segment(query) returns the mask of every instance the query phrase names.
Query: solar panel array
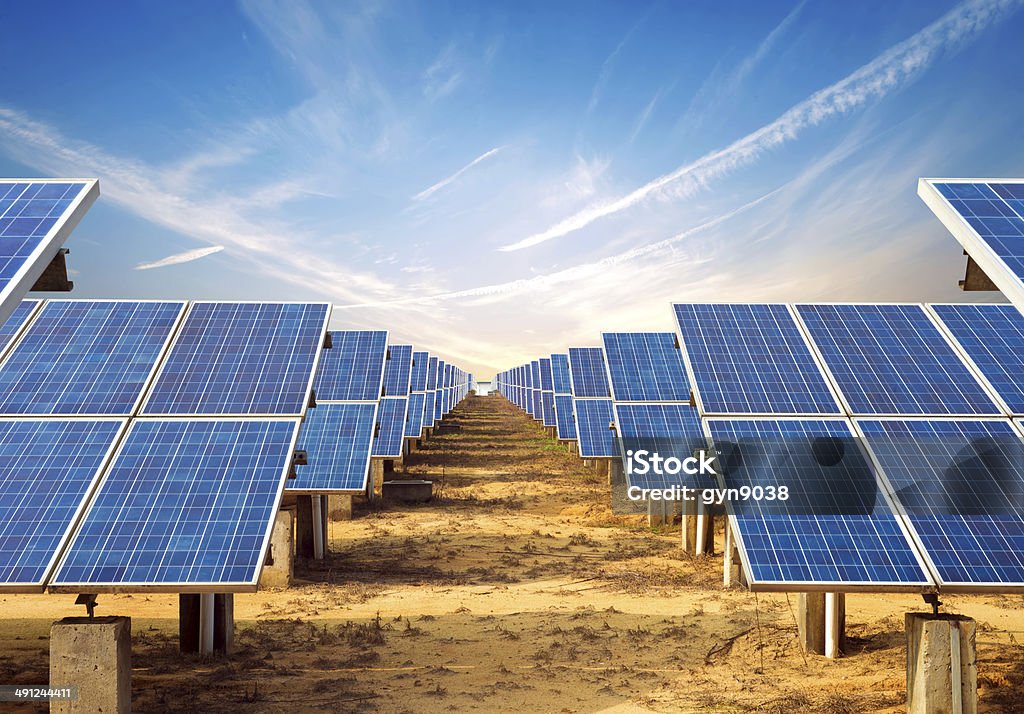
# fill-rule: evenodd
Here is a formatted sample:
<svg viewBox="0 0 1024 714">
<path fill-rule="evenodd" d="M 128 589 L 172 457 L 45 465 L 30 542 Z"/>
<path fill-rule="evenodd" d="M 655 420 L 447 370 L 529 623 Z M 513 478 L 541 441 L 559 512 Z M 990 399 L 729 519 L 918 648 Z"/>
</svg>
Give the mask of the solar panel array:
<svg viewBox="0 0 1024 714">
<path fill-rule="evenodd" d="M 412 356 L 413 350 L 412 345 L 388 345 L 388 357 L 385 363 L 383 396 L 407 396 L 410 391 L 412 364 Z"/>
<path fill-rule="evenodd" d="M 274 518 L 292 462 L 297 435 L 326 328 L 327 305 L 54 300 L 41 303 L 26 301 L 2 327 L 9 343 L 0 366 L 0 422 L 0 497 L 7 515 L 0 531 L 0 591 L 43 590 L 85 592 L 147 590 L 194 592 L 207 588 L 221 592 L 255 589 Z M 144 409 L 155 402 L 181 414 L 171 417 L 152 417 Z M 233 411 L 252 412 L 244 417 L 232 416 Z"/>
<path fill-rule="evenodd" d="M 649 333 L 606 333 L 602 335 L 613 400 L 618 402 L 689 401 L 690 391 L 681 355 L 673 333 L 653 332 Z"/>
</svg>

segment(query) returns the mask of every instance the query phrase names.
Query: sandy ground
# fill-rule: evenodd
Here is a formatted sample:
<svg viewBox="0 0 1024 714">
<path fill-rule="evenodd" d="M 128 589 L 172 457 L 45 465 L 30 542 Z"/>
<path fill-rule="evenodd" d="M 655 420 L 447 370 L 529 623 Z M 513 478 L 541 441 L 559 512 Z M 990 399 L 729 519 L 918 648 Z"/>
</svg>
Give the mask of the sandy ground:
<svg viewBox="0 0 1024 714">
<path fill-rule="evenodd" d="M 640 519 L 616 517 L 609 511 L 607 485 L 504 399 L 472 397 L 447 420 L 453 429 L 436 437 L 404 466 L 405 471 L 433 479 L 439 498 L 427 506 L 357 506 L 355 520 L 330 524 L 331 556 L 324 562 L 299 566 L 297 584 L 288 590 L 236 596 L 237 651 L 233 656 L 202 659 L 177 653 L 177 598 L 173 596 L 101 596 L 98 613 L 133 617 L 133 707 L 140 712 L 461 711 L 577 712 L 902 712 L 905 699 L 903 613 L 924 609 L 918 596 L 852 595 L 847 598 L 848 655 L 836 662 L 802 654 L 796 639 L 795 596 L 761 595 L 721 587 L 721 556 L 694 558 L 679 551 L 679 527 L 650 529 Z M 977 649 L 982 712 L 1024 712 L 1024 647 L 1016 641 L 1024 629 L 1023 597 L 947 597 L 945 609 L 975 617 L 979 625 Z M 0 596 L 0 683 L 46 683 L 48 634 L 52 620 L 81 613 L 72 596 Z"/>
</svg>

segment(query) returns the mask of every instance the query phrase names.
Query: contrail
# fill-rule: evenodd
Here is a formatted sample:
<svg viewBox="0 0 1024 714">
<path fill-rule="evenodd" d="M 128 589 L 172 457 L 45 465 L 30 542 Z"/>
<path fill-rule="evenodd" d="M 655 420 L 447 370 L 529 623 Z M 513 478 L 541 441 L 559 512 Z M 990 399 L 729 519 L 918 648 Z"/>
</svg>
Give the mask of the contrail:
<svg viewBox="0 0 1024 714">
<path fill-rule="evenodd" d="M 135 266 L 134 270 L 147 270 L 185 263 L 194 261 L 219 252 L 224 250 L 224 246 L 219 245 L 210 247 L 197 249 L 176 254 L 151 262 L 141 263 Z"/>
<path fill-rule="evenodd" d="M 450 184 L 456 180 L 467 171 L 476 165 L 496 154 L 504 148 L 504 146 L 500 146 L 491 149 L 473 160 L 450 176 L 438 182 L 413 196 L 411 200 L 418 201 L 424 200 L 439 190 Z"/>
<path fill-rule="evenodd" d="M 797 138 L 802 131 L 835 116 L 843 115 L 898 88 L 933 62 L 941 51 L 974 38 L 990 25 L 1003 19 L 1021 4 L 1021 0 L 971 0 L 960 5 L 906 40 L 892 47 L 845 78 L 819 91 L 792 107 L 777 119 L 720 150 L 713 152 L 656 179 L 617 199 L 588 207 L 541 232 L 498 249 L 504 251 L 520 250 L 575 232 L 602 218 L 616 214 L 643 201 L 652 194 L 679 182 L 672 190 L 681 197 L 693 195 L 709 181 L 756 160 L 764 153 Z"/>
</svg>

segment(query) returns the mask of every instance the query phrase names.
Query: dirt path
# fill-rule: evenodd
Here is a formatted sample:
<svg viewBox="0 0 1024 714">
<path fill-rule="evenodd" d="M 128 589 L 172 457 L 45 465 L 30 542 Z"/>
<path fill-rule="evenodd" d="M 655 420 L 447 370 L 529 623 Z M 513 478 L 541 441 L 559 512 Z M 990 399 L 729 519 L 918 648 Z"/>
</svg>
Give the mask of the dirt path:
<svg viewBox="0 0 1024 714">
<path fill-rule="evenodd" d="M 921 600 L 910 596 L 849 596 L 847 603 L 851 653 L 836 663 L 800 654 L 792 612 L 796 599 L 721 589 L 721 557 L 692 559 L 678 550 L 678 528 L 659 531 L 609 512 L 607 485 L 502 398 L 467 399 L 446 422 L 448 428 L 405 464 L 406 472 L 434 480 L 439 497 L 426 506 L 357 507 L 356 520 L 330 524 L 331 556 L 323 562 L 300 567 L 298 584 L 288 590 L 236 596 L 237 655 L 206 660 L 177 654 L 177 598 L 170 596 L 101 597 L 101 613 L 133 616 L 135 710 L 144 712 L 462 711 L 579 712 L 691 711 L 840 712 L 902 711 L 904 696 L 903 612 L 921 609 Z M 948 598 L 948 608 L 979 620 L 978 652 L 983 712 L 1024 710 L 1024 650 L 1015 640 L 1024 629 L 1023 597 Z M 71 596 L 4 596 L 0 628 L 0 681 L 38 684 L 46 681 L 46 639 L 51 620 L 77 612 Z"/>
</svg>

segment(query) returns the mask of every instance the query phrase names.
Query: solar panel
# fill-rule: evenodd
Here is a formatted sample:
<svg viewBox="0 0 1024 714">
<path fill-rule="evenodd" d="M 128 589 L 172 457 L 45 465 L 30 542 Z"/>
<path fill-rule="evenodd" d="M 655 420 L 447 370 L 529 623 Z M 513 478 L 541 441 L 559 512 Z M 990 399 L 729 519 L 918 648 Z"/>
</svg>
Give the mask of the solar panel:
<svg viewBox="0 0 1024 714">
<path fill-rule="evenodd" d="M 10 316 L 0 326 L 0 355 L 4 354 L 34 315 L 38 307 L 42 304 L 42 300 L 22 300 L 14 309 Z"/>
<path fill-rule="evenodd" d="M 556 394 L 554 397 L 557 434 L 559 440 L 576 440 L 577 436 L 576 426 L 573 411 L 573 398 L 569 395 Z"/>
<path fill-rule="evenodd" d="M 185 307 L 182 302 L 56 300 L 47 302 L 0 366 L 0 415 L 90 415 L 129 416 L 133 414 Z"/>
<path fill-rule="evenodd" d="M 437 368 L 438 358 L 432 356 L 429 358 L 427 376 L 427 390 L 436 390 L 437 386 Z"/>
<path fill-rule="evenodd" d="M 288 492 L 312 492 L 317 493 L 336 492 L 357 493 L 365 490 L 376 419 L 377 404 L 370 402 L 353 402 L 343 403 L 321 402 L 316 408 L 309 410 L 300 430 L 298 448 L 308 451 L 308 465 L 296 468 L 296 479 L 288 479 L 287 488 Z"/>
<path fill-rule="evenodd" d="M 427 372 L 429 365 L 429 353 L 425 351 L 417 351 L 413 353 L 413 362 L 411 376 L 410 391 L 415 392 L 424 392 L 427 388 Z"/>
<path fill-rule="evenodd" d="M 888 494 L 879 487 L 871 467 L 855 441 L 850 425 L 843 419 L 705 419 L 706 428 L 721 456 L 721 486 L 726 489 L 788 487 L 788 500 L 729 500 L 730 519 L 751 590 L 806 591 L 820 589 L 914 591 L 934 585 L 910 540 L 894 513 Z"/>
<path fill-rule="evenodd" d="M 552 360 L 549 358 L 541 358 L 538 360 L 540 373 L 540 388 L 545 391 L 553 391 L 553 377 Z"/>
<path fill-rule="evenodd" d="M 975 262 L 1000 290 L 1018 307 L 1024 309 L 1024 286 L 1021 282 L 1024 277 L 1024 182 L 1020 179 L 920 179 L 918 189 L 918 194 L 963 247 Z"/>
<path fill-rule="evenodd" d="M 936 305 L 929 306 L 978 370 L 993 388 L 1008 413 L 1015 415 L 1024 415 L 1024 315 L 1012 305 L 955 304 Z"/>
<path fill-rule="evenodd" d="M 825 415 L 842 413 L 839 403 L 789 308 L 783 304 L 674 304 L 674 309 L 698 407 L 704 415 L 743 414 L 747 415 L 794 414 Z"/>
<path fill-rule="evenodd" d="M 98 196 L 99 189 L 97 180 L 0 180 L 0 322 L 6 320 L 56 256 L 64 242 Z"/>
<path fill-rule="evenodd" d="M 617 402 L 690 401 L 690 390 L 681 355 L 672 333 L 603 333 L 604 350 L 608 365 L 613 399 Z"/>
<path fill-rule="evenodd" d="M 322 351 L 314 384 L 317 399 L 329 401 L 378 401 L 382 393 L 382 384 L 387 345 L 387 331 L 332 331 L 331 335 L 332 347 Z"/>
<path fill-rule="evenodd" d="M 49 587 L 54 592 L 99 592 L 109 590 L 151 590 L 173 592 L 209 588 L 217 592 L 254 591 L 265 559 L 270 535 L 294 451 L 300 421 L 296 419 L 136 419 L 131 425 L 68 547 Z"/>
<path fill-rule="evenodd" d="M 856 420 L 870 451 L 880 465 L 944 591 L 1024 588 L 1024 444 L 1008 420 L 930 420 Z"/>
<path fill-rule="evenodd" d="M 445 414 L 444 409 L 444 381 L 443 377 L 445 364 L 443 360 L 438 360 L 437 365 L 437 372 L 434 411 L 434 419 L 435 423 L 441 420 Z"/>
<path fill-rule="evenodd" d="M 614 433 L 610 427 L 613 419 L 612 401 L 607 399 L 574 399 L 575 419 L 579 444 L 579 454 L 581 458 L 612 458 L 619 455 L 615 442 Z"/>
<path fill-rule="evenodd" d="M 426 395 L 421 392 L 415 392 L 410 394 L 408 404 L 407 415 L 407 419 L 404 436 L 408 438 L 419 438 L 421 434 L 423 426 L 424 407 Z"/>
<path fill-rule="evenodd" d="M 708 448 L 697 410 L 687 404 L 676 403 L 662 404 L 655 403 L 635 404 L 616 403 L 614 407 L 614 419 L 622 450 L 626 455 L 647 451 L 647 456 L 657 454 L 663 458 L 676 458 L 682 460 L 692 457 L 695 450 Z M 660 474 L 648 465 L 645 469 L 637 459 L 636 466 L 631 474 L 626 468 L 626 475 L 629 485 L 644 488 L 656 488 L 663 489 L 673 485 L 706 488 L 713 488 L 716 484 L 709 476 L 690 476 L 681 472 L 674 474 L 664 472 Z"/>
<path fill-rule="evenodd" d="M 125 423 L 123 419 L 91 420 L 42 420 L 2 419 L 0 423 L 0 592 L 41 592 L 58 555 L 110 455 Z"/>
<path fill-rule="evenodd" d="M 611 396 L 607 376 L 604 354 L 602 348 L 569 348 L 569 360 L 572 395 L 577 398 L 587 398 L 591 397 L 606 398 Z"/>
<path fill-rule="evenodd" d="M 402 451 L 408 403 L 407 398 L 399 397 L 387 397 L 381 399 L 377 413 L 378 433 L 374 440 L 372 453 L 373 457 L 392 458 L 398 458 L 402 456 Z"/>
<path fill-rule="evenodd" d="M 920 305 L 898 304 L 821 304 L 796 306 L 797 313 L 803 322 L 826 367 L 836 383 L 849 413 L 855 415 L 963 415 L 1000 414 L 999 410 L 984 388 Z"/>
<path fill-rule="evenodd" d="M 425 395 L 424 407 L 422 421 L 424 428 L 432 428 L 434 424 L 434 418 L 436 395 L 436 391 L 428 391 Z"/>
<path fill-rule="evenodd" d="M 557 425 L 554 404 L 554 394 L 550 391 L 541 391 L 541 402 L 542 422 L 545 427 L 552 427 Z"/>
<path fill-rule="evenodd" d="M 307 406 L 330 314 L 330 306 L 325 303 L 233 303 L 198 302 L 192 303 L 161 367 L 143 406 L 144 415 L 303 415 Z"/>
<path fill-rule="evenodd" d="M 410 383 L 412 363 L 412 355 L 413 349 L 412 345 L 389 345 L 388 349 L 390 357 L 385 363 L 384 376 L 384 396 L 407 396 L 410 390 Z"/>
<path fill-rule="evenodd" d="M 553 390 L 555 394 L 567 395 L 571 395 L 572 391 L 569 372 L 569 363 L 567 354 L 556 354 L 551 355 L 550 361 L 552 373 L 552 378 Z"/>
</svg>

